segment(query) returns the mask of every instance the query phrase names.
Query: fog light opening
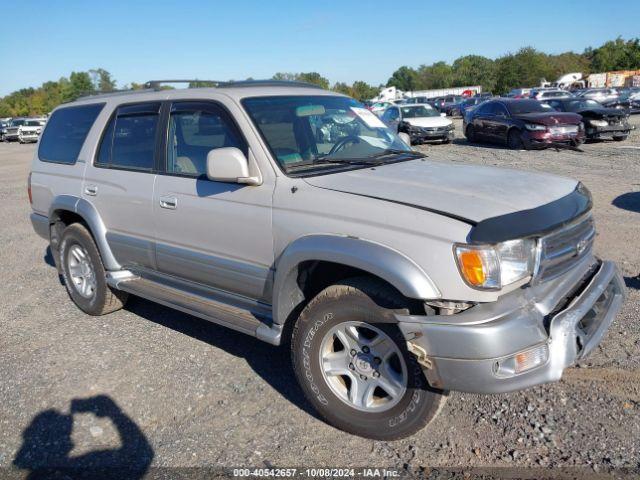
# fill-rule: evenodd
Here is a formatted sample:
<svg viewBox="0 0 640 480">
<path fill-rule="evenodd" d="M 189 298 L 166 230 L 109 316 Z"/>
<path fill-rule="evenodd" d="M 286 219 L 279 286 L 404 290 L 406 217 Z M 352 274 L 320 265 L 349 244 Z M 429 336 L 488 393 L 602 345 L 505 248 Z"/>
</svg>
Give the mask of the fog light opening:
<svg viewBox="0 0 640 480">
<path fill-rule="evenodd" d="M 498 362 L 496 371 L 496 376 L 508 377 L 520 374 L 545 364 L 548 359 L 548 346 L 545 344 L 517 353 Z"/>
</svg>

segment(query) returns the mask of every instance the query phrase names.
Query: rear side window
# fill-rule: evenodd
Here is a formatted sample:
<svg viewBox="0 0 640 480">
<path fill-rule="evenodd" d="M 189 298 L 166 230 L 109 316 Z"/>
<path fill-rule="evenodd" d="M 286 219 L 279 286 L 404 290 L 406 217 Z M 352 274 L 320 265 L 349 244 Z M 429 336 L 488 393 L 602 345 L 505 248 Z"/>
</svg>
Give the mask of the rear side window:
<svg viewBox="0 0 640 480">
<path fill-rule="evenodd" d="M 155 150 L 160 108 L 160 102 L 132 105 L 119 107 L 107 126 L 103 136 L 96 160 L 96 165 L 104 167 L 149 171 L 153 169 L 155 161 Z"/>
<path fill-rule="evenodd" d="M 40 140 L 38 154 L 40 161 L 67 164 L 73 164 L 77 161 L 80 151 L 90 129 L 104 106 L 104 103 L 61 108 L 54 112 L 49 120 Z"/>
</svg>

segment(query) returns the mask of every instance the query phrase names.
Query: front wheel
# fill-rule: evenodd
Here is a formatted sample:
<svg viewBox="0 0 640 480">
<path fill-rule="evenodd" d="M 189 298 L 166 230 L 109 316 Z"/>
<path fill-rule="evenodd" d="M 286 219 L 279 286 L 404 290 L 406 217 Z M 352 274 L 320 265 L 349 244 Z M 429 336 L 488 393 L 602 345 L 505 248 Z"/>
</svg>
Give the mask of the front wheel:
<svg viewBox="0 0 640 480">
<path fill-rule="evenodd" d="M 614 136 L 613 139 L 615 141 L 623 141 L 627 139 L 628 135 L 623 135 L 625 136 Z"/>
<path fill-rule="evenodd" d="M 468 141 L 474 144 L 477 140 L 476 134 L 473 125 L 468 125 L 465 130 L 465 135 Z"/>
<path fill-rule="evenodd" d="M 394 321 L 393 312 L 405 311 L 399 293 L 382 282 L 363 277 L 353 279 L 328 287 L 316 296 L 303 311 L 294 328 L 291 346 L 293 366 L 298 380 L 307 398 L 326 421 L 338 428 L 357 435 L 378 440 L 391 440 L 406 437 L 423 428 L 436 416 L 445 399 L 445 392 L 430 387 L 419 364 L 406 347 L 406 341 Z"/>
<path fill-rule="evenodd" d="M 525 145 L 523 141 L 520 132 L 517 130 L 513 129 L 509 132 L 507 142 L 509 148 L 515 150 L 525 150 Z"/>
</svg>

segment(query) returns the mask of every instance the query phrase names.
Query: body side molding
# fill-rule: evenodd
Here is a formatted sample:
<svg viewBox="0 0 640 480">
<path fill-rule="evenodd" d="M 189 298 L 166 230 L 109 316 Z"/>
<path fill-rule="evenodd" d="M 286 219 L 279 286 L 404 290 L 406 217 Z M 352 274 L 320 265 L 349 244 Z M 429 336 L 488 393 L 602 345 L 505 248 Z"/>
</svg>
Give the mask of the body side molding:
<svg viewBox="0 0 640 480">
<path fill-rule="evenodd" d="M 276 265 L 273 305 L 273 321 L 277 324 L 284 324 L 288 316 L 304 299 L 297 282 L 299 264 L 306 261 L 324 261 L 354 267 L 377 276 L 388 282 L 408 298 L 429 299 L 440 298 L 441 294 L 434 283 L 418 265 L 400 252 L 380 244 L 359 238 L 326 234 L 304 236 L 291 243 L 280 256 Z"/>
</svg>

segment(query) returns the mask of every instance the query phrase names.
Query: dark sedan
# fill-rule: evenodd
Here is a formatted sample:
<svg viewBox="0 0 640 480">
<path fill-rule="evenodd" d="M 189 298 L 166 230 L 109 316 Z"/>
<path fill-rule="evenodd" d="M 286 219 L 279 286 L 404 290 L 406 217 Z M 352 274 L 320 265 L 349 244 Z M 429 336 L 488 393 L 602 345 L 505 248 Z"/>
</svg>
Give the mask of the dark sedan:
<svg viewBox="0 0 640 480">
<path fill-rule="evenodd" d="M 606 108 L 597 101 L 589 99 L 553 99 L 545 102 L 557 111 L 579 113 L 583 118 L 584 128 L 587 139 L 594 139 L 613 138 L 614 140 L 621 141 L 626 139 L 632 127 L 628 124 L 628 115 L 625 111 L 614 108 Z"/>
<path fill-rule="evenodd" d="M 463 130 L 467 139 L 472 142 L 483 141 L 504 144 L 514 149 L 530 149 L 552 147 L 575 147 L 584 142 L 585 134 L 581 124 L 583 117 L 574 113 L 557 112 L 550 107 L 534 100 L 501 98 L 494 100 L 489 100 L 471 111 L 465 116 L 463 123 Z"/>
</svg>

